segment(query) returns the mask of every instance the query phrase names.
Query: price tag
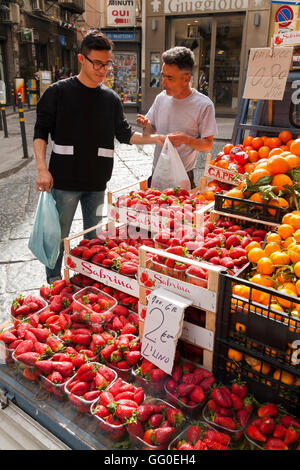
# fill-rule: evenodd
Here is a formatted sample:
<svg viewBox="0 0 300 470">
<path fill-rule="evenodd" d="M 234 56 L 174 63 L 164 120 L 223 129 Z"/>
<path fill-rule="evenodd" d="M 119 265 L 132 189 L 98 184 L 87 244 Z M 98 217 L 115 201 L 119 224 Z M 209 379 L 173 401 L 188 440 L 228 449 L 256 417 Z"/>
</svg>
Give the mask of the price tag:
<svg viewBox="0 0 300 470">
<path fill-rule="evenodd" d="M 141 352 L 143 357 L 147 359 L 165 372 L 171 374 L 173 366 L 177 342 L 181 335 L 183 325 L 184 309 L 193 303 L 192 301 L 174 294 L 171 292 L 161 288 L 153 291 L 150 295 L 148 303 L 142 341 L 142 347 Z"/>
</svg>

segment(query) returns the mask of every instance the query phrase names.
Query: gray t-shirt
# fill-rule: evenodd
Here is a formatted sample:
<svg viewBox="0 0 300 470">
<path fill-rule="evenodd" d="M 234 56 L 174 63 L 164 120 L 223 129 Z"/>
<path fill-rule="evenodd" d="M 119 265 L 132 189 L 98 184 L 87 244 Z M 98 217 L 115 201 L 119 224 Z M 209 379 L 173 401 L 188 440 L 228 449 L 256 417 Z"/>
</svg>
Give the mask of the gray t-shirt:
<svg viewBox="0 0 300 470">
<path fill-rule="evenodd" d="M 183 99 L 177 99 L 171 96 L 167 95 L 165 91 L 161 92 L 156 98 L 152 106 L 146 115 L 159 134 L 165 135 L 179 131 L 189 135 L 195 138 L 203 138 L 217 134 L 217 127 L 215 117 L 215 111 L 213 102 L 207 96 L 200 93 L 195 89 L 192 89 L 192 93 L 187 97 Z M 181 145 L 177 150 L 183 162 L 186 171 L 192 170 L 195 166 L 197 155 L 197 150 L 185 145 Z M 162 147 L 156 144 L 154 155 L 153 166 L 153 171 L 157 163 Z"/>
</svg>

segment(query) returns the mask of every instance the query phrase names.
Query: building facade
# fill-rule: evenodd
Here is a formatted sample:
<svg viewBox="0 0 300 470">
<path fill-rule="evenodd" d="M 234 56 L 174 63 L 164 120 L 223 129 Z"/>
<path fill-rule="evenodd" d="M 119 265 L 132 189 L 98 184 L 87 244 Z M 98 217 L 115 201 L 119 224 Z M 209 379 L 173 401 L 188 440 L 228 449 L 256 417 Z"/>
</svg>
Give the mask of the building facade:
<svg viewBox="0 0 300 470">
<path fill-rule="evenodd" d="M 145 4 L 143 25 L 145 38 L 144 47 L 144 66 L 142 79 L 143 89 L 143 112 L 147 111 L 161 88 L 160 72 L 161 68 L 161 55 L 163 51 L 175 46 L 186 46 L 194 51 L 196 63 L 192 86 L 208 96 L 213 100 L 218 115 L 234 115 L 237 110 L 243 87 L 247 65 L 249 50 L 255 47 L 264 47 L 268 45 L 268 36 L 271 4 L 269 0 L 147 0 Z"/>
<path fill-rule="evenodd" d="M 7 93 L 7 103 L 11 102 L 11 88 L 17 78 L 24 79 L 25 85 L 31 79 L 39 77 L 41 86 L 45 76 L 45 86 L 56 80 L 61 76 L 67 76 L 70 72 L 77 73 L 78 69 L 77 54 L 78 50 L 77 35 L 80 29 L 79 22 L 84 10 L 85 0 L 22 0 L 14 1 L 0 0 L 0 79 L 6 83 Z"/>
</svg>

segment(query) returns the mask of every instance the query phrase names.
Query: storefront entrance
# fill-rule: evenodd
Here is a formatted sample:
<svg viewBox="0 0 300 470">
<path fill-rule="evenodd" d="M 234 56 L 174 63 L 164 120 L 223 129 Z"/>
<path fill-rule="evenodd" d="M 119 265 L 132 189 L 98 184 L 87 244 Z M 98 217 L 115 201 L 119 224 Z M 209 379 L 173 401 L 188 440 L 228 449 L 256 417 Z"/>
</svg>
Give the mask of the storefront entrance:
<svg viewBox="0 0 300 470">
<path fill-rule="evenodd" d="M 232 114 L 236 113 L 240 95 L 241 85 L 240 81 L 241 73 L 241 56 L 243 40 L 244 22 L 245 14 L 218 15 L 201 17 L 169 18 L 169 26 L 168 47 L 181 46 L 189 47 L 195 54 L 196 65 L 193 79 L 192 86 L 202 93 L 208 95 L 213 101 L 215 105 L 217 113 Z"/>
</svg>

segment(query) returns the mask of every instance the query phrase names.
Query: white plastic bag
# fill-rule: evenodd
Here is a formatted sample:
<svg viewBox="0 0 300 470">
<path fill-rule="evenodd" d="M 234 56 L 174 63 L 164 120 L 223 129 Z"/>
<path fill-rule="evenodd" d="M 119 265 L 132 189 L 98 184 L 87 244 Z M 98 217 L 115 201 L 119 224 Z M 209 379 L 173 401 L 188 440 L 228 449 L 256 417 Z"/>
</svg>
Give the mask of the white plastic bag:
<svg viewBox="0 0 300 470">
<path fill-rule="evenodd" d="M 190 181 L 181 159 L 181 158 L 167 136 L 156 166 L 153 173 L 151 183 L 151 187 L 152 187 L 160 191 L 162 191 L 170 187 L 180 187 L 190 191 L 191 187 Z"/>
<path fill-rule="evenodd" d="M 29 241 L 28 246 L 31 251 L 37 258 L 40 262 L 52 270 L 56 263 L 60 251 L 61 235 L 61 230 L 59 221 L 59 217 L 54 199 L 51 193 L 45 192 L 40 193 L 40 196 L 36 212 L 33 226 Z"/>
</svg>

